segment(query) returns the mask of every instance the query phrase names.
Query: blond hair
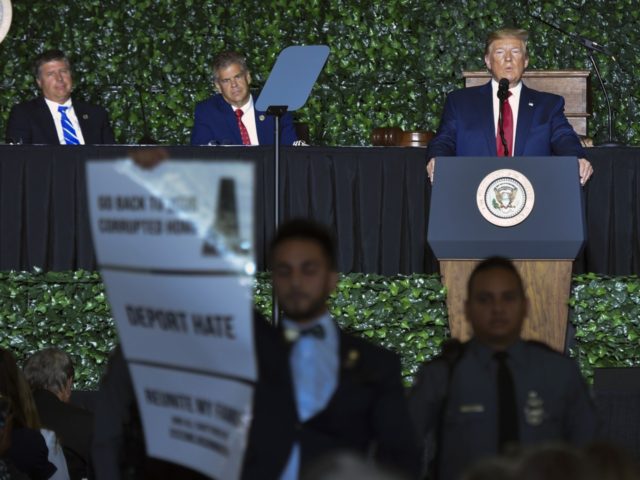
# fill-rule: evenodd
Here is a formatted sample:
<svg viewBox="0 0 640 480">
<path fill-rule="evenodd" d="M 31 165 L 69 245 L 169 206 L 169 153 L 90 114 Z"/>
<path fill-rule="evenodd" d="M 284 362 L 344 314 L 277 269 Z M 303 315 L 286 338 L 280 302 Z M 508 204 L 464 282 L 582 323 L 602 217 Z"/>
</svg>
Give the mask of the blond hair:
<svg viewBox="0 0 640 480">
<path fill-rule="evenodd" d="M 486 39 L 485 48 L 485 55 L 489 55 L 490 51 L 491 44 L 495 41 L 500 39 L 511 38 L 515 38 L 519 40 L 523 43 L 523 52 L 526 58 L 528 56 L 527 49 L 527 45 L 529 34 L 527 30 L 514 28 L 504 28 L 491 32 Z"/>
</svg>

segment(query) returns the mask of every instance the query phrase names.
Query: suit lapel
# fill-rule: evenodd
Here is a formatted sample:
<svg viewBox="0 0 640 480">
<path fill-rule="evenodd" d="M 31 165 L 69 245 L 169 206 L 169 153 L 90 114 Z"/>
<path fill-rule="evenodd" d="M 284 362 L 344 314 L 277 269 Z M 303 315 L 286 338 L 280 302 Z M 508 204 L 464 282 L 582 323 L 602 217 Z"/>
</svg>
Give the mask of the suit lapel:
<svg viewBox="0 0 640 480">
<path fill-rule="evenodd" d="M 225 119 L 230 132 L 232 132 L 233 136 L 233 145 L 242 145 L 242 139 L 238 125 L 237 119 L 235 115 L 233 107 L 220 95 L 219 99 L 221 100 L 221 109 L 223 110 Z"/>
<path fill-rule="evenodd" d="M 268 123 L 269 125 L 268 117 L 265 112 L 258 111 L 254 108 L 256 129 L 259 143 L 261 145 L 269 144 L 273 142 L 273 139 L 268 137 L 274 135 L 273 128 L 267 128 Z"/>
<path fill-rule="evenodd" d="M 482 117 L 482 124 L 485 125 L 484 134 L 487 144 L 489 156 L 497 156 L 496 140 L 493 98 L 491 80 L 483 88 L 481 98 L 480 96 L 481 104 L 479 107 Z"/>
<path fill-rule="evenodd" d="M 531 124 L 534 110 L 534 104 L 532 100 L 531 90 L 523 84 L 522 86 L 519 103 L 515 142 L 515 156 L 522 156 L 526 145 L 526 141 Z"/>
<path fill-rule="evenodd" d="M 50 144 L 59 144 L 60 142 L 53 117 L 44 97 L 39 97 L 36 103 L 36 111 L 35 120 L 45 137 L 45 143 Z"/>
<path fill-rule="evenodd" d="M 94 131 L 91 127 L 92 120 L 93 120 L 89 112 L 86 108 L 85 105 L 79 102 L 78 103 L 74 102 L 73 105 L 74 111 L 78 120 L 81 130 L 84 141 L 87 145 L 93 144 L 100 143 L 99 139 L 95 139 L 91 137 L 91 133 Z"/>
</svg>

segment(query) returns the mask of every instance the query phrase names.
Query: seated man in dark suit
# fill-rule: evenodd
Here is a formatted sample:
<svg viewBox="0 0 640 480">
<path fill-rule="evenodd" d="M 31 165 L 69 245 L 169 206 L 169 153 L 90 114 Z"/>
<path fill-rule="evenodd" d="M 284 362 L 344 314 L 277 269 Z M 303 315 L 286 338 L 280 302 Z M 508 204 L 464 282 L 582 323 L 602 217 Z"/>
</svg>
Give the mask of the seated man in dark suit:
<svg viewBox="0 0 640 480">
<path fill-rule="evenodd" d="M 69 404 L 74 376 L 74 369 L 72 361 L 69 355 L 63 351 L 55 348 L 49 348 L 34 353 L 26 362 L 24 368 L 24 374 L 31 388 L 40 419 L 45 428 L 53 430 L 61 442 L 71 480 L 89 478 L 90 470 L 90 452 L 93 430 L 93 415 L 85 410 Z"/>
<path fill-rule="evenodd" d="M 282 480 L 296 479 L 316 462 L 339 453 L 347 452 L 373 459 L 410 477 L 417 475 L 419 460 L 416 437 L 409 415 L 401 378 L 400 360 L 397 355 L 357 337 L 342 332 L 327 309 L 327 301 L 334 290 L 338 279 L 335 248 L 330 234 L 320 226 L 307 220 L 294 220 L 282 225 L 271 244 L 270 253 L 273 288 L 284 315 L 281 326 L 282 348 L 287 356 L 282 367 L 285 381 L 277 381 L 278 388 L 285 388 L 285 397 L 262 391 L 260 383 L 256 389 L 254 418 L 247 450 L 243 478 L 278 478 Z"/>
<path fill-rule="evenodd" d="M 61 50 L 50 50 L 42 53 L 35 60 L 35 76 L 43 96 L 16 105 L 12 108 L 8 121 L 6 133 L 6 143 L 29 144 L 71 145 L 84 144 L 115 144 L 114 134 L 109 123 L 107 112 L 101 107 L 77 100 L 72 100 L 73 81 L 70 61 Z"/>
<path fill-rule="evenodd" d="M 575 132 L 564 114 L 564 99 L 559 96 L 530 89 L 520 81 L 529 60 L 527 49 L 528 34 L 525 30 L 505 28 L 491 33 L 487 38 L 484 58 L 486 66 L 492 75 L 492 80 L 485 85 L 457 90 L 448 95 L 437 134 L 428 144 L 427 153 L 429 178 L 433 181 L 436 156 L 574 156 L 579 159 L 577 168 L 583 186 L 594 171 L 591 165 L 584 157 L 585 153 Z M 498 98 L 500 80 L 506 80 L 508 87 L 507 99 L 503 101 Z M 499 111 L 502 110 L 504 139 L 500 133 L 499 121 Z"/>
<path fill-rule="evenodd" d="M 273 145 L 275 133 L 274 134 L 275 123 L 273 117 L 255 110 L 253 97 L 250 92 L 251 76 L 244 57 L 236 52 L 227 51 L 219 54 L 212 63 L 213 81 L 218 93 L 196 105 L 194 124 L 191 136 L 191 145 Z M 280 143 L 284 145 L 292 145 L 297 139 L 290 112 L 280 118 Z"/>
</svg>

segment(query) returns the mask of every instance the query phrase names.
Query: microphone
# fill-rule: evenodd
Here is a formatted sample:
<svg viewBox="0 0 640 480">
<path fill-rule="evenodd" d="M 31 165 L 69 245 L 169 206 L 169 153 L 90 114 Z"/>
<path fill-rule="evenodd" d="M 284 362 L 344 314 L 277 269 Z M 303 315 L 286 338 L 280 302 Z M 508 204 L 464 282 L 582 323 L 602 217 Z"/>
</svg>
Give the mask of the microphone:
<svg viewBox="0 0 640 480">
<path fill-rule="evenodd" d="M 142 89 L 141 85 L 136 84 L 135 86 L 138 94 L 138 99 L 141 109 L 143 124 L 143 136 L 139 139 L 139 144 L 146 145 L 155 145 L 159 143 L 154 139 L 150 133 L 145 110 L 145 105 L 142 94 Z"/>
<path fill-rule="evenodd" d="M 504 131 L 502 111 L 503 103 L 507 101 L 509 88 L 509 80 L 505 78 L 501 78 L 499 82 L 499 86 L 498 90 L 497 95 L 500 101 L 499 106 L 498 126 L 500 138 L 502 145 L 504 150 L 505 156 L 509 156 L 508 146 Z"/>
<path fill-rule="evenodd" d="M 501 102 L 504 102 L 508 97 L 509 84 L 509 80 L 505 78 L 502 78 L 499 82 L 499 86 L 498 90 L 497 95 Z"/>
<path fill-rule="evenodd" d="M 534 14 L 529 14 L 532 18 L 552 28 L 570 38 L 577 43 L 585 47 L 588 51 L 592 52 L 595 51 L 607 55 L 617 62 L 615 57 L 606 46 L 572 32 L 567 31 L 561 28 L 558 24 L 544 19 Z"/>
</svg>

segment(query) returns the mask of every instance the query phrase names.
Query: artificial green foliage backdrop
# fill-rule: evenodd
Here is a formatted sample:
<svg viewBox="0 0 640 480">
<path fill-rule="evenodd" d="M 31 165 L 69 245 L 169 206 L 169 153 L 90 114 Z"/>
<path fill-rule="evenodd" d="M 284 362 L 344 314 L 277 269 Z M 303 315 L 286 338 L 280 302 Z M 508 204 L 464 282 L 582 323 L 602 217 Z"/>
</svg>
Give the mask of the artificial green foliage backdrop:
<svg viewBox="0 0 640 480">
<path fill-rule="evenodd" d="M 144 135 L 141 102 L 145 104 L 150 134 L 162 143 L 188 144 L 195 103 L 213 93 L 207 64 L 221 49 L 232 48 L 245 52 L 252 67 L 254 86 L 262 86 L 280 50 L 289 45 L 327 44 L 332 52 L 306 107 L 296 114 L 299 120 L 310 123 L 312 142 L 321 145 L 368 145 L 372 127 L 397 126 L 407 129 L 435 130 L 446 93 L 462 86 L 462 70 L 483 69 L 482 52 L 486 32 L 505 25 L 530 29 L 530 69 L 592 69 L 584 50 L 573 41 L 533 18 L 539 17 L 607 46 L 616 57 L 597 56 L 612 99 L 617 137 L 630 145 L 640 143 L 640 86 L 635 77 L 640 68 L 637 46 L 640 42 L 640 11 L 635 0 L 561 0 L 545 1 L 481 0 L 387 0 L 383 2 L 332 0 L 229 0 L 225 2 L 184 0 L 85 0 L 81 1 L 13 0 L 14 20 L 8 36 L 0 46 L 0 132 L 4 132 L 9 110 L 16 101 L 32 97 L 37 92 L 30 63 L 36 53 L 46 48 L 64 48 L 75 62 L 77 95 L 109 108 L 119 142 L 135 143 Z M 592 74 L 593 117 L 589 124 L 589 135 L 600 141 L 606 137 L 606 109 L 602 94 Z"/>
<path fill-rule="evenodd" d="M 35 272 L 0 272 L 0 346 L 10 348 L 22 360 L 33 351 L 50 346 L 56 346 L 72 354 L 76 362 L 77 386 L 84 388 L 95 388 L 104 369 L 108 356 L 117 339 L 99 274 L 91 272 Z M 403 361 L 403 374 L 408 385 L 421 363 L 437 354 L 442 343 L 449 335 L 445 302 L 446 292 L 437 275 L 420 275 L 387 277 L 363 274 L 341 275 L 337 290 L 330 302 L 331 310 L 343 328 L 399 353 Z M 591 377 L 594 368 L 609 366 L 640 366 L 640 280 L 636 277 L 607 278 L 590 274 L 575 277 L 570 303 L 572 307 L 572 322 L 576 329 L 576 342 L 571 351 L 587 377 Z M 259 274 L 255 285 L 255 304 L 268 317 L 271 312 L 271 294 L 269 274 Z"/>
</svg>

